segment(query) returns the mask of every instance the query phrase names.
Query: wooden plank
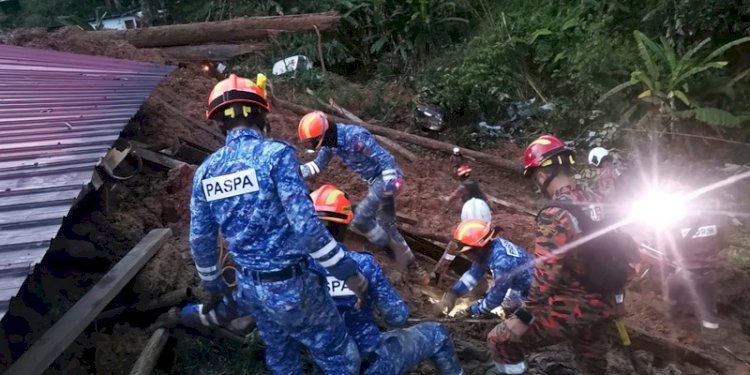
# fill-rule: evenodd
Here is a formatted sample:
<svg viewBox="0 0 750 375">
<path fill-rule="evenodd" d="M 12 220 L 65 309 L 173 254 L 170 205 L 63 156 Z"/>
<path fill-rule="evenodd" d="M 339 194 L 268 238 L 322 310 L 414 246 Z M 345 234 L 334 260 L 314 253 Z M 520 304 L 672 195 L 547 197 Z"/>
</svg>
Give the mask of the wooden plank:
<svg viewBox="0 0 750 375">
<path fill-rule="evenodd" d="M 138 155 L 142 156 L 142 159 L 155 164 L 165 167 L 169 169 L 174 169 L 186 165 L 186 163 L 175 159 L 161 153 L 152 151 L 144 148 L 139 147 L 136 151 Z"/>
<path fill-rule="evenodd" d="M 130 375 L 146 375 L 151 374 L 166 343 L 169 337 L 168 331 L 164 328 L 160 328 L 153 333 L 130 372 Z"/>
<path fill-rule="evenodd" d="M 77 337 L 89 324 L 135 275 L 168 239 L 171 235 L 171 229 L 153 229 L 127 254 L 62 317 L 13 364 L 6 374 L 15 375 L 41 374 Z"/>
</svg>

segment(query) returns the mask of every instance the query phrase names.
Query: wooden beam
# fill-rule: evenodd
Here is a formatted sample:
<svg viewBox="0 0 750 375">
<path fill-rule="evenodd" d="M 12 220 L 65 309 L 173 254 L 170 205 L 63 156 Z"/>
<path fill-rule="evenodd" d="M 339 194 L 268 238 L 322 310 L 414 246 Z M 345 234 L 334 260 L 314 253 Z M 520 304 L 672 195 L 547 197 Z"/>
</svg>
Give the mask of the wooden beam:
<svg viewBox="0 0 750 375">
<path fill-rule="evenodd" d="M 535 217 L 537 216 L 537 212 L 535 212 L 527 208 L 511 202 L 507 201 L 488 195 L 487 197 L 490 202 L 495 203 L 502 206 L 513 209 L 520 212 L 528 214 Z"/>
<path fill-rule="evenodd" d="M 165 328 L 159 328 L 154 332 L 145 346 L 141 354 L 132 368 L 129 375 L 149 375 L 151 374 L 166 343 L 169 337 L 169 334 Z"/>
<path fill-rule="evenodd" d="M 147 161 L 167 168 L 168 169 L 173 169 L 181 167 L 188 164 L 170 157 L 164 154 L 157 152 L 152 151 L 144 148 L 137 148 L 136 153 L 141 156 L 142 159 Z"/>
<path fill-rule="evenodd" d="M 724 363 L 716 358 L 703 353 L 683 343 L 663 337 L 639 327 L 629 324 L 626 328 L 630 333 L 634 349 L 640 349 L 652 352 L 657 356 L 672 362 L 679 363 L 683 363 L 687 362 L 699 367 L 709 367 L 722 374 L 726 373 L 727 367 Z"/>
<path fill-rule="evenodd" d="M 153 229 L 129 252 L 62 317 L 15 362 L 5 374 L 16 375 L 42 374 L 49 366 L 78 336 L 89 324 L 138 272 L 166 241 L 171 235 L 171 229 Z"/>
<path fill-rule="evenodd" d="M 154 50 L 161 51 L 166 57 L 177 60 L 184 61 L 225 61 L 238 56 L 249 54 L 261 54 L 269 49 L 269 44 L 265 43 L 245 43 L 241 44 L 210 44 L 190 46 L 180 46 L 166 47 Z"/>
<path fill-rule="evenodd" d="M 281 32 L 289 32 L 314 31 L 316 25 L 320 31 L 334 28 L 342 17 L 333 12 L 324 13 L 304 14 L 283 16 L 245 17 L 221 21 L 158 26 L 135 29 L 112 31 L 94 31 L 88 32 L 87 37 L 101 39 L 123 38 L 137 48 L 146 48 L 187 45 L 195 45 L 211 43 L 240 42 L 259 39 L 266 40 Z"/>
<path fill-rule="evenodd" d="M 404 132 L 389 128 L 362 122 L 358 122 L 329 114 L 328 116 L 335 121 L 347 122 L 362 126 L 374 134 L 387 137 L 393 141 L 400 141 L 451 154 L 457 146 L 452 144 Z M 488 154 L 464 148 L 458 147 L 463 155 L 474 159 L 479 162 L 508 170 L 520 174 L 522 170 L 521 162 L 498 157 Z M 298 114 L 303 115 L 314 110 L 306 107 L 280 99 L 274 98 L 273 103 L 279 106 Z"/>
</svg>

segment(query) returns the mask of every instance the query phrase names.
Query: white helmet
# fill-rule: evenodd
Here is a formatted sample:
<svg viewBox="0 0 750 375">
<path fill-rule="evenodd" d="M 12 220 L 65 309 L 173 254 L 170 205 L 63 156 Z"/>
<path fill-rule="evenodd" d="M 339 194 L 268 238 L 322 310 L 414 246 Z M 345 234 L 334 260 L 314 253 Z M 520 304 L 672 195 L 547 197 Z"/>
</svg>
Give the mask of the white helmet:
<svg viewBox="0 0 750 375">
<path fill-rule="evenodd" d="M 588 159 L 590 164 L 596 167 L 598 167 L 604 159 L 605 157 L 609 156 L 609 151 L 602 147 L 596 147 L 589 151 Z"/>
<path fill-rule="evenodd" d="M 489 205 L 483 200 L 476 198 L 471 198 L 465 203 L 464 203 L 461 214 L 461 218 L 462 222 L 469 220 L 476 219 L 484 221 L 490 224 L 492 223 L 491 211 Z"/>
</svg>

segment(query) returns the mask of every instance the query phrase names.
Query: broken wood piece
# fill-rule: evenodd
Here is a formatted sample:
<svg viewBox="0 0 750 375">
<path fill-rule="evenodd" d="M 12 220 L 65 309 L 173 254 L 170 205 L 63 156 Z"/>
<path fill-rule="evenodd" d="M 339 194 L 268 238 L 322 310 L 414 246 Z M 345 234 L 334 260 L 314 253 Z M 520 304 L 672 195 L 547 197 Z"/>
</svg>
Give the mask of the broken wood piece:
<svg viewBox="0 0 750 375">
<path fill-rule="evenodd" d="M 162 246 L 171 235 L 171 229 L 153 229 L 131 250 L 96 284 L 16 361 L 5 374 L 14 375 L 41 374 L 78 336 L 135 275 Z"/>
<path fill-rule="evenodd" d="M 180 46 L 166 47 L 159 49 L 167 58 L 183 61 L 212 61 L 216 62 L 229 60 L 235 57 L 250 54 L 259 54 L 264 52 L 269 49 L 269 44 L 265 43 L 245 43 L 241 44 L 208 44 L 189 46 Z"/>
<path fill-rule="evenodd" d="M 155 164 L 171 169 L 178 168 L 187 164 L 183 162 L 178 160 L 177 160 L 166 155 L 158 152 L 151 151 L 147 149 L 141 148 L 137 148 L 136 153 L 141 156 L 142 159 Z"/>
<path fill-rule="evenodd" d="M 517 204 L 488 195 L 488 199 L 489 201 L 514 210 L 528 214 L 535 217 L 537 216 L 537 213 L 527 208 L 521 206 Z"/>
<path fill-rule="evenodd" d="M 157 95 L 152 95 L 149 99 L 149 101 L 153 100 L 159 103 L 159 105 L 168 110 L 172 114 L 186 122 L 190 126 L 200 129 L 211 135 L 223 143 L 225 139 L 224 135 L 220 133 L 217 129 L 214 129 L 205 124 L 186 115 L 179 109 L 175 107 L 171 104 L 161 98 Z"/>
<path fill-rule="evenodd" d="M 363 122 L 352 122 L 367 129 L 374 134 L 387 137 L 393 141 L 400 141 L 451 154 L 456 146 L 448 143 L 392 129 Z M 498 167 L 520 174 L 523 168 L 520 162 L 506 159 L 480 152 L 464 148 L 458 147 L 462 154 L 475 159 L 479 162 Z M 309 108 L 277 98 L 273 102 L 276 104 L 298 114 L 303 115 L 313 110 Z M 334 121 L 352 121 L 333 115 L 329 115 Z"/>
<path fill-rule="evenodd" d="M 416 155 L 404 147 L 393 141 L 385 137 L 378 135 L 374 135 L 377 141 L 388 148 L 395 153 L 397 153 L 411 162 L 415 162 L 419 159 Z M 329 103 L 325 103 L 321 100 L 318 100 L 318 102 L 349 120 L 364 123 L 363 120 L 351 112 L 335 103 L 332 98 L 329 98 Z"/>
<path fill-rule="evenodd" d="M 165 328 L 158 328 L 152 335 L 131 370 L 129 375 L 150 375 L 154 368 L 164 347 L 168 340 L 169 334 Z"/>
<path fill-rule="evenodd" d="M 341 16 L 333 12 L 282 16 L 250 17 L 236 18 L 224 21 L 157 26 L 135 29 L 112 31 L 94 31 L 88 32 L 88 37 L 105 39 L 118 38 L 124 39 L 137 48 L 147 48 L 233 42 L 242 42 L 250 40 L 265 40 L 281 32 L 290 32 L 313 31 L 316 26 L 321 31 L 333 28 L 340 20 Z"/>
<path fill-rule="evenodd" d="M 687 362 L 699 367 L 709 367 L 720 373 L 726 373 L 727 367 L 716 358 L 708 355 L 677 341 L 671 340 L 665 337 L 658 336 L 657 334 L 632 325 L 627 325 L 627 329 L 633 342 L 633 348 L 649 351 L 662 358 L 677 363 L 683 363 Z"/>
</svg>

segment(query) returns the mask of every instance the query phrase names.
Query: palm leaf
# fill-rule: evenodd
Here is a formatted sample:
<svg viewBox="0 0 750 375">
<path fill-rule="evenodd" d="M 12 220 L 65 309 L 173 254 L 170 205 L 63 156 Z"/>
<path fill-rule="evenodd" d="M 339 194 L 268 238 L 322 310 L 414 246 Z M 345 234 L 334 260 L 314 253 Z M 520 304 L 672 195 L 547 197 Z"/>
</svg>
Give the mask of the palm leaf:
<svg viewBox="0 0 750 375">
<path fill-rule="evenodd" d="M 463 23 L 468 24 L 469 20 L 459 17 L 445 17 L 436 22 L 436 24 L 439 24 L 451 22 Z"/>
<path fill-rule="evenodd" d="M 659 49 L 646 35 L 638 31 L 634 31 L 635 38 L 637 43 L 639 53 L 645 65 L 648 72 L 652 79 L 659 79 L 659 70 L 657 65 L 652 56 L 653 53 Z M 657 51 L 657 58 L 659 53 Z"/>
<path fill-rule="evenodd" d="M 702 66 L 696 67 L 691 69 L 677 77 L 672 81 L 670 82 L 672 87 L 678 86 L 679 85 L 690 77 L 710 69 L 718 69 L 722 68 L 727 65 L 727 61 L 715 61 L 706 64 Z"/>
<path fill-rule="evenodd" d="M 681 100 L 685 105 L 690 106 L 690 102 L 687 96 L 683 91 L 679 90 L 675 90 L 672 92 L 674 95 L 674 96 Z"/>
<path fill-rule="evenodd" d="M 669 65 L 671 71 L 674 72 L 677 66 L 677 60 L 675 51 L 671 44 L 663 37 L 660 37 L 660 41 L 667 61 Z"/>
<path fill-rule="evenodd" d="M 691 59 L 693 55 L 694 55 L 708 43 L 712 40 L 711 39 L 710 37 L 703 40 L 696 45 L 687 52 L 681 59 L 684 63 Z"/>
<path fill-rule="evenodd" d="M 674 112 L 678 117 L 687 118 L 694 118 L 699 121 L 703 122 L 712 126 L 727 127 L 738 127 L 749 120 L 750 120 L 750 116 L 740 115 L 736 115 L 718 108 L 708 107 L 702 107 L 689 110 Z"/>
<path fill-rule="evenodd" d="M 750 37 L 744 37 L 725 44 L 715 50 L 702 61 L 707 62 L 711 61 L 724 53 L 729 49 L 733 47 L 743 43 L 750 42 Z"/>
<path fill-rule="evenodd" d="M 599 98 L 596 103 L 597 105 L 601 103 L 610 97 L 622 91 L 639 83 L 639 81 L 635 80 L 630 80 L 632 81 L 627 81 L 620 84 L 611 89 Z"/>
</svg>

